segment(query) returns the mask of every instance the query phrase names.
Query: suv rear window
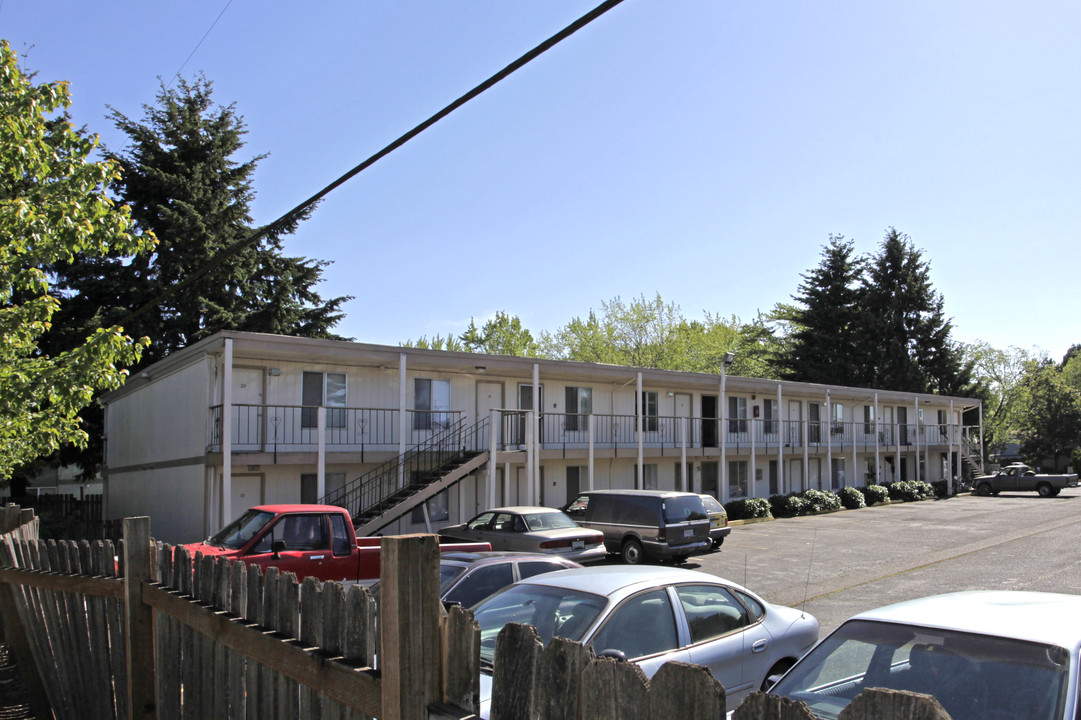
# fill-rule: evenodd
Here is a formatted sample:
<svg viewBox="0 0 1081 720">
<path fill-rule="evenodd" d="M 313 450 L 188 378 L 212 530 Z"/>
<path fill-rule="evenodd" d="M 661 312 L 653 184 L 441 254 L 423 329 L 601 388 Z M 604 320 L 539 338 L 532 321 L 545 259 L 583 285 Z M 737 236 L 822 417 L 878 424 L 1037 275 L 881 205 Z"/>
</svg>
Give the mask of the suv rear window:
<svg viewBox="0 0 1081 720">
<path fill-rule="evenodd" d="M 664 514 L 666 523 L 677 523 L 696 520 L 708 520 L 701 499 L 696 496 L 688 496 L 680 497 L 666 497 L 664 504 Z"/>
</svg>

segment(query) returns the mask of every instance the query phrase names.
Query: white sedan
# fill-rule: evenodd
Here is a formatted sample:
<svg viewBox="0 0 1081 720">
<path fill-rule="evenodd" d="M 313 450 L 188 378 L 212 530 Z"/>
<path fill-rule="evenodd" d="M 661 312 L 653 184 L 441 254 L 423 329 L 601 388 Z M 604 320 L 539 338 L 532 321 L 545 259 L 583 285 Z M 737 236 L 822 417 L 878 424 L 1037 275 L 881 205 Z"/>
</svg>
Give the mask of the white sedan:
<svg viewBox="0 0 1081 720">
<path fill-rule="evenodd" d="M 646 566 L 603 566 L 558 571 L 523 580 L 490 597 L 472 609 L 481 629 L 481 661 L 486 668 L 481 677 L 481 717 L 488 717 L 496 637 L 507 622 L 534 625 L 546 646 L 555 635 L 590 645 L 598 655 L 613 656 L 636 662 L 650 678 L 665 662 L 678 661 L 707 666 L 726 689 L 728 707 L 733 708 L 749 693 L 763 688 L 769 676 L 785 671 L 817 641 L 820 625 L 814 617 L 796 609 L 769 604 L 745 588 L 716 576 L 687 569 Z"/>
</svg>

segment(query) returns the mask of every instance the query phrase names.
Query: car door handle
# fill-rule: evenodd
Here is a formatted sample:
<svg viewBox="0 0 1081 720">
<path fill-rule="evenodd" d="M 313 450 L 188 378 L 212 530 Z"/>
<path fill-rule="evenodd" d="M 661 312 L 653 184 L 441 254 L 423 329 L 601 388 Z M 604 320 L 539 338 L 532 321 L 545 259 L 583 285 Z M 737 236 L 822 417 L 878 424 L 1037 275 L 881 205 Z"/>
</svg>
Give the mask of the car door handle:
<svg viewBox="0 0 1081 720">
<path fill-rule="evenodd" d="M 766 650 L 768 646 L 768 641 L 764 639 L 761 639 L 753 643 L 752 648 L 752 653 L 760 653 Z"/>
<path fill-rule="evenodd" d="M 309 557 L 312 560 L 320 560 L 324 559 L 325 555 L 313 555 Z"/>
</svg>

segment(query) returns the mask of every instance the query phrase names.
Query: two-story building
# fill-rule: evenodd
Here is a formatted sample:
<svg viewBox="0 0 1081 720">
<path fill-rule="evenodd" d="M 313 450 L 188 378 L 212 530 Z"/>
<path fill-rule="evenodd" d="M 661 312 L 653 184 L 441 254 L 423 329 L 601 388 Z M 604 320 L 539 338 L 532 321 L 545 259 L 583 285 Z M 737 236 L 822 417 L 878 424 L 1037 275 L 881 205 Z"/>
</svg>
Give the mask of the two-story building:
<svg viewBox="0 0 1081 720">
<path fill-rule="evenodd" d="M 692 490 L 727 500 L 899 480 L 956 481 L 966 462 L 979 462 L 980 425 L 963 426 L 964 412 L 980 408 L 976 399 L 574 362 L 451 352 L 225 331 L 177 352 L 130 378 L 123 388 L 106 395 L 105 513 L 110 518 L 149 514 L 157 538 L 173 542 L 201 539 L 250 505 L 277 502 L 328 502 L 349 507 L 362 534 L 426 531 L 465 520 L 487 507 L 516 504 L 562 505 L 587 488 L 646 488 Z"/>
</svg>

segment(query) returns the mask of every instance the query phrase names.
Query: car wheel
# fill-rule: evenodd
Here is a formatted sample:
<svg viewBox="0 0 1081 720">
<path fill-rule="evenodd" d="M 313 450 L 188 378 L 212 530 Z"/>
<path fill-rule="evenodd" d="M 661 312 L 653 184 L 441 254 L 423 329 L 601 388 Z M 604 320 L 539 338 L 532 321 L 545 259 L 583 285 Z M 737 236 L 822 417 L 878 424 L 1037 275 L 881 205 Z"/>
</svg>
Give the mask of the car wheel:
<svg viewBox="0 0 1081 720">
<path fill-rule="evenodd" d="M 686 562 L 689 556 L 687 555 L 678 555 L 673 558 L 673 563 L 677 565 L 681 564 Z"/>
<path fill-rule="evenodd" d="M 643 551 L 641 543 L 637 540 L 632 538 L 625 541 L 622 547 L 621 556 L 624 563 L 632 565 L 639 564 L 643 561 Z"/>
<path fill-rule="evenodd" d="M 992 494 L 991 486 L 987 483 L 980 483 L 977 487 L 977 491 L 978 495 L 986 497 Z"/>
<path fill-rule="evenodd" d="M 1060 488 L 1052 488 L 1051 495 L 1053 497 L 1058 496 L 1060 492 Z"/>
<path fill-rule="evenodd" d="M 783 659 L 773 665 L 762 682 L 760 690 L 767 693 L 774 682 L 794 665 L 794 661 L 790 659 Z"/>
<path fill-rule="evenodd" d="M 1042 497 L 1049 497 L 1053 496 L 1052 488 L 1050 484 L 1046 483 L 1041 483 L 1037 488 L 1038 494 Z"/>
</svg>

